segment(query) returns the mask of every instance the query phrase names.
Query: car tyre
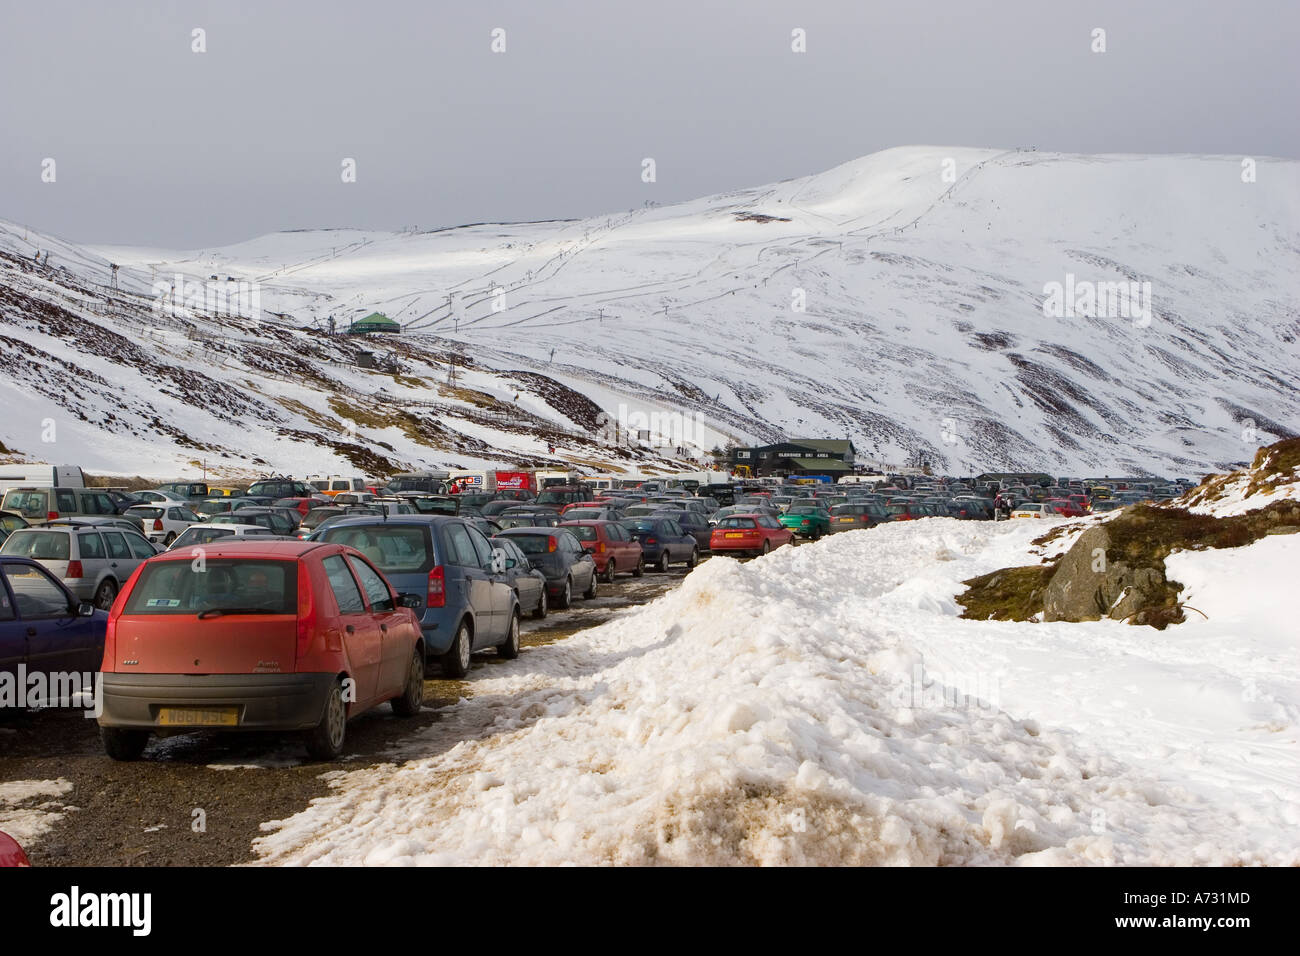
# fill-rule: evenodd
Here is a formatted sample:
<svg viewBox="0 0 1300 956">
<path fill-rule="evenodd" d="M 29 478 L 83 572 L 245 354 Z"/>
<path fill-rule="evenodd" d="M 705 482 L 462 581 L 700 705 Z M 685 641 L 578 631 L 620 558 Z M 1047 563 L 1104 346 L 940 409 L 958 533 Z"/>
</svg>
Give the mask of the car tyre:
<svg viewBox="0 0 1300 956">
<path fill-rule="evenodd" d="M 598 577 L 593 568 L 588 588 L 583 593 L 582 597 L 588 601 L 597 597 Z"/>
<path fill-rule="evenodd" d="M 163 542 L 165 546 L 170 546 L 174 541 L 176 537 L 176 533 L 169 532 L 165 538 Z"/>
<path fill-rule="evenodd" d="M 563 591 L 557 602 L 557 607 L 564 609 L 568 609 L 572 603 L 572 581 L 571 577 L 566 577 Z"/>
<path fill-rule="evenodd" d="M 515 611 L 511 616 L 511 622 L 506 641 L 498 647 L 498 655 L 508 660 L 516 659 L 520 653 L 520 633 L 519 614 Z"/>
<path fill-rule="evenodd" d="M 611 557 L 607 562 L 605 571 L 601 577 L 602 582 L 611 584 L 614 582 L 616 570 L 616 561 Z"/>
<path fill-rule="evenodd" d="M 422 650 L 418 648 L 413 650 L 411 664 L 408 670 L 407 681 L 401 696 L 391 699 L 392 710 L 397 716 L 408 717 L 418 714 L 423 705 L 424 695 L 424 659 Z"/>
<path fill-rule="evenodd" d="M 439 658 L 444 676 L 456 679 L 464 678 L 469 673 L 472 650 L 472 634 L 467 620 L 462 620 L 458 628 L 456 636 L 450 648 Z"/>
<path fill-rule="evenodd" d="M 347 714 L 343 698 L 341 681 L 335 681 L 331 686 L 328 693 L 320 722 L 313 728 L 304 733 L 304 741 L 309 755 L 318 760 L 335 760 L 342 752 L 345 739 Z"/>
<path fill-rule="evenodd" d="M 638 558 L 637 564 L 632 572 L 633 578 L 640 578 L 644 576 L 645 568 L 644 556 L 643 555 Z"/>
<path fill-rule="evenodd" d="M 140 758 L 148 741 L 149 731 L 104 727 L 100 727 L 100 733 L 105 751 L 110 758 L 117 761 L 134 761 Z"/>
<path fill-rule="evenodd" d="M 696 567 L 698 563 L 698 549 L 693 548 L 687 561 L 685 566 L 689 569 L 692 569 Z"/>
<path fill-rule="evenodd" d="M 767 555 L 771 550 L 771 545 L 769 540 L 765 540 L 762 547 L 761 551 L 761 555 Z"/>
<path fill-rule="evenodd" d="M 669 569 L 670 559 L 667 547 L 661 552 L 660 556 L 655 565 L 655 570 L 659 573 L 666 573 Z"/>
<path fill-rule="evenodd" d="M 96 608 L 106 611 L 110 609 L 118 593 L 118 589 L 116 583 L 110 579 L 105 579 L 96 590 L 93 601 Z"/>
<path fill-rule="evenodd" d="M 539 620 L 546 619 L 548 612 L 548 600 L 545 585 L 543 585 L 540 592 L 538 603 L 532 614 L 533 618 Z"/>
</svg>

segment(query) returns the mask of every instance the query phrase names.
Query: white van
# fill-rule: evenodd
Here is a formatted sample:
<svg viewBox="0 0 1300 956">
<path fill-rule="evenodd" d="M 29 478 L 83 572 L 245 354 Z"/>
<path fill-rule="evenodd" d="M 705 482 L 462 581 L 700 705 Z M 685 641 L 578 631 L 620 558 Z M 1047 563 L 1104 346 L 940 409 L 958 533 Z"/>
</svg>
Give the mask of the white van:
<svg viewBox="0 0 1300 956">
<path fill-rule="evenodd" d="M 0 493 L 15 487 L 25 486 L 69 488 L 85 488 L 84 475 L 80 467 L 70 465 L 56 466 L 19 463 L 21 464 L 0 465 Z"/>
<path fill-rule="evenodd" d="M 467 470 L 461 469 L 449 471 L 449 483 L 460 491 L 474 493 L 494 493 L 497 489 L 496 470 Z"/>
</svg>

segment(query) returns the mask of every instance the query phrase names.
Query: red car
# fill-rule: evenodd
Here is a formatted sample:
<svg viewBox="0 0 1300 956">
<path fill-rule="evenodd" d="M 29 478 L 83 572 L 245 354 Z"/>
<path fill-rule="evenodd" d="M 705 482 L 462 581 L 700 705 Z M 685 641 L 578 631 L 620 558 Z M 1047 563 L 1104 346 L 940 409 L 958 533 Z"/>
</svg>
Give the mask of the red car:
<svg viewBox="0 0 1300 956">
<path fill-rule="evenodd" d="M 1073 498 L 1049 498 L 1046 503 L 1051 505 L 1062 515 L 1068 518 L 1083 517 L 1087 512 L 1086 506 Z"/>
<path fill-rule="evenodd" d="M 0 832 L 0 867 L 31 867 L 30 862 L 19 844 L 7 834 Z"/>
<path fill-rule="evenodd" d="M 559 526 L 567 529 L 580 540 L 584 548 L 595 560 L 598 575 L 605 583 L 611 583 L 617 571 L 626 571 L 637 577 L 641 577 L 645 569 L 643 550 L 639 542 L 633 539 L 627 529 L 614 520 L 585 520 L 563 521 Z"/>
<path fill-rule="evenodd" d="M 120 761 L 139 758 L 151 734 L 163 736 L 200 730 L 301 732 L 311 756 L 329 760 L 342 753 L 347 719 L 386 701 L 399 716 L 412 716 L 421 709 L 424 691 L 424 649 L 421 629 L 414 611 L 422 596 L 397 594 L 366 554 L 344 545 L 307 541 L 259 541 L 247 539 L 162 555 L 144 562 L 129 579 L 110 612 L 104 646 L 101 734 L 107 754 Z"/>
<path fill-rule="evenodd" d="M 711 532 L 710 551 L 714 553 L 738 552 L 758 554 L 765 554 L 775 548 L 794 542 L 794 532 L 784 527 L 774 516 L 767 514 L 733 514 L 720 520 Z"/>
</svg>

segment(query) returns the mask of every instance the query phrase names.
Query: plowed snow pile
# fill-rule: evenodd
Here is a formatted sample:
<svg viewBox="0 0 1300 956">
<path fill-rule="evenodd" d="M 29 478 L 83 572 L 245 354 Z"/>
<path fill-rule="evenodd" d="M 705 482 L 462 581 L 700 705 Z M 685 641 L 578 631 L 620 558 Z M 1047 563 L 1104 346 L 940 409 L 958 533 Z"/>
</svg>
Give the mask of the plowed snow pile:
<svg viewBox="0 0 1300 956">
<path fill-rule="evenodd" d="M 845 534 L 744 564 L 716 557 L 692 573 L 678 591 L 565 642 L 528 650 L 513 664 L 477 669 L 473 697 L 445 710 L 443 720 L 406 740 L 392 765 L 332 776 L 337 793 L 289 820 L 269 823 L 256 848 L 266 862 L 305 864 L 992 864 L 1300 862 L 1296 682 L 1275 675 L 1298 672 L 1295 642 L 1243 634 L 1225 648 L 1213 623 L 1159 632 L 1117 624 L 1008 624 L 959 620 L 953 598 L 964 578 L 1023 561 L 1043 522 L 970 523 L 929 519 Z M 1232 684 L 1266 672 L 1276 678 L 1233 699 Z"/>
</svg>

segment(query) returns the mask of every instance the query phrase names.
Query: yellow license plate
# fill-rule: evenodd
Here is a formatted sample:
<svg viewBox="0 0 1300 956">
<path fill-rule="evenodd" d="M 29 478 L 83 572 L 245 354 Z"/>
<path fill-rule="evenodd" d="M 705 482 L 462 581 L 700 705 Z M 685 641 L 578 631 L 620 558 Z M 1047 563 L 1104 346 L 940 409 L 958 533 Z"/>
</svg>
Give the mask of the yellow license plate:
<svg viewBox="0 0 1300 956">
<path fill-rule="evenodd" d="M 851 517 L 842 517 L 837 520 L 843 522 L 853 522 L 855 519 Z"/>
<path fill-rule="evenodd" d="M 188 708 L 160 708 L 158 715 L 158 724 L 162 726 L 238 726 L 238 708 L 234 707 L 208 709 Z"/>
<path fill-rule="evenodd" d="M 731 533 L 729 532 L 724 534 L 724 537 L 730 539 L 735 539 L 743 537 L 743 533 Z"/>
</svg>

